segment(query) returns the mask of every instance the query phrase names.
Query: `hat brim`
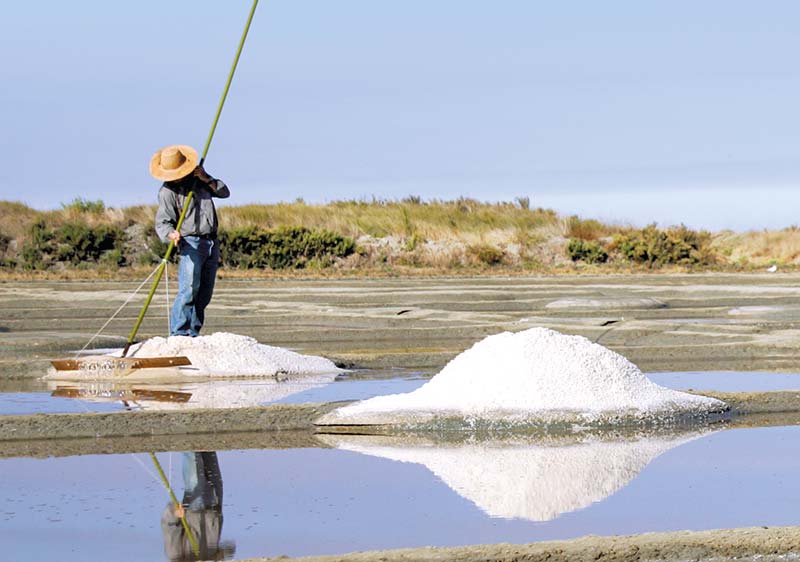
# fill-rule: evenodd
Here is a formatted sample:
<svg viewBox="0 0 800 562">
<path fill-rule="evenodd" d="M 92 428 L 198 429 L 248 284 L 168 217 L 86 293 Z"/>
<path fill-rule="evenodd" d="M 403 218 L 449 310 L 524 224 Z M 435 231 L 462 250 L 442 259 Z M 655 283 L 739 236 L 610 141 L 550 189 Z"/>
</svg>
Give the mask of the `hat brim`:
<svg viewBox="0 0 800 562">
<path fill-rule="evenodd" d="M 155 178 L 162 181 L 174 181 L 187 176 L 194 170 L 198 163 L 198 155 L 196 150 L 187 145 L 173 145 L 163 148 L 156 152 L 151 159 L 150 164 L 150 174 Z M 161 153 L 168 148 L 175 148 L 183 154 L 186 160 L 182 165 L 174 169 L 164 169 L 161 165 Z"/>
</svg>

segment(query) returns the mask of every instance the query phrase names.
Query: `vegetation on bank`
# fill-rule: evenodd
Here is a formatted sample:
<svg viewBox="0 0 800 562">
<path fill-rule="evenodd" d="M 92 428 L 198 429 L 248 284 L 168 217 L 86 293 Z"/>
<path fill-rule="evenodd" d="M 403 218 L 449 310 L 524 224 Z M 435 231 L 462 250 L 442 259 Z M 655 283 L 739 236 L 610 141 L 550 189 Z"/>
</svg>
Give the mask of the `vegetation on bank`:
<svg viewBox="0 0 800 562">
<path fill-rule="evenodd" d="M 397 201 L 339 201 L 317 206 L 303 202 L 219 208 L 223 268 L 274 272 L 279 270 L 397 272 L 548 271 L 571 269 L 612 270 L 623 268 L 743 268 L 800 263 L 800 230 L 794 227 L 785 230 L 741 233 L 696 231 L 683 226 L 660 228 L 655 224 L 642 228 L 606 224 L 593 219 L 559 216 L 552 210 L 531 207 L 529 198 L 519 197 L 514 202 L 486 203 L 464 198 L 451 201 L 424 201 L 416 196 Z M 159 263 L 167 247 L 153 233 L 154 206 L 108 207 L 102 202 L 77 199 L 53 211 L 37 211 L 20 203 L 0 201 L 0 270 L 6 272 L 92 270 L 114 271 Z"/>
</svg>

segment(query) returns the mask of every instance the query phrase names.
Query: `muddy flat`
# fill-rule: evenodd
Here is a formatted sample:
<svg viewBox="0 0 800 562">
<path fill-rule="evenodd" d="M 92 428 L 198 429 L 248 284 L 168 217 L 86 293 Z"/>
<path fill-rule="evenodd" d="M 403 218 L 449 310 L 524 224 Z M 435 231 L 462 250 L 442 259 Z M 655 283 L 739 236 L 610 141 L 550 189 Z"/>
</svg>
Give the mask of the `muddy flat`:
<svg viewBox="0 0 800 562">
<path fill-rule="evenodd" d="M 566 333 L 583 335 L 628 357 L 645 371 L 714 370 L 726 369 L 800 371 L 800 328 L 800 277 L 793 274 L 665 274 L 610 276 L 485 278 L 290 280 L 220 280 L 208 313 L 207 332 L 223 331 L 252 336 L 261 342 L 336 359 L 343 365 L 370 367 L 417 367 L 437 369 L 458 353 L 489 334 L 541 325 Z M 38 375 L 48 360 L 84 346 L 136 288 L 135 282 L 82 282 L 30 281 L 0 283 L 0 378 Z M 145 296 L 139 292 L 91 345 L 98 348 L 122 346 Z M 140 333 L 140 339 L 166 333 L 166 295 L 160 293 L 155 300 Z"/>
</svg>

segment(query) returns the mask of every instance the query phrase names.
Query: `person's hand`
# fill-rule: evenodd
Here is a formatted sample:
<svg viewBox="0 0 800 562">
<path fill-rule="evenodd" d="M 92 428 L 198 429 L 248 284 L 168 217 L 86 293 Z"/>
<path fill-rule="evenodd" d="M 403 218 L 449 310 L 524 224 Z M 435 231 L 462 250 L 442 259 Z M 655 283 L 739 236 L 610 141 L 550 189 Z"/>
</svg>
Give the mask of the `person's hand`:
<svg viewBox="0 0 800 562">
<path fill-rule="evenodd" d="M 185 515 L 185 509 L 183 505 L 173 505 L 173 511 L 175 516 L 181 519 L 183 519 Z"/>
<path fill-rule="evenodd" d="M 181 237 L 181 235 L 178 231 L 174 231 L 169 234 L 168 234 L 167 238 L 176 244 L 180 241 Z"/>
<path fill-rule="evenodd" d="M 193 172 L 193 176 L 205 184 L 209 186 L 214 183 L 214 179 L 205 171 L 202 165 L 198 165 Z"/>
</svg>

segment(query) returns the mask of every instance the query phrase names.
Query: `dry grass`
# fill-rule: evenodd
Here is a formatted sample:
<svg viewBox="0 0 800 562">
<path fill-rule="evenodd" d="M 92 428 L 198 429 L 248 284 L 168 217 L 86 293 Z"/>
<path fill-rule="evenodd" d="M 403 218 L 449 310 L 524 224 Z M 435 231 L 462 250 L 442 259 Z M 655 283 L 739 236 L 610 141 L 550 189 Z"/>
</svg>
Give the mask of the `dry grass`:
<svg viewBox="0 0 800 562">
<path fill-rule="evenodd" d="M 321 205 L 313 205 L 302 202 L 224 207 L 219 210 L 221 228 L 226 229 L 254 225 L 270 228 L 301 225 L 314 229 L 326 229 L 353 237 L 367 235 L 379 238 L 389 236 L 409 237 L 415 234 L 427 240 L 440 240 L 466 237 L 471 242 L 499 238 L 510 238 L 512 233 L 528 233 L 544 226 L 557 224 L 558 218 L 554 211 L 542 209 L 524 209 L 510 203 L 482 203 L 468 198 L 454 201 L 435 201 L 427 203 L 416 203 L 408 201 L 339 201 Z M 124 227 L 137 223 L 144 224 L 151 223 L 155 214 L 155 206 L 141 206 L 122 208 L 105 208 L 99 212 L 86 211 L 74 206 L 66 205 L 62 209 L 50 211 L 38 211 L 16 202 L 0 201 L 0 228 L 6 234 L 15 238 L 24 236 L 35 220 L 43 219 L 51 226 L 58 226 L 67 222 L 79 221 L 91 226 L 104 223 Z"/>
<path fill-rule="evenodd" d="M 574 215 L 563 219 L 563 235 L 567 238 L 575 238 L 590 241 L 609 237 L 615 234 L 629 230 L 631 228 L 618 225 L 605 224 L 595 219 L 585 219 Z"/>
<path fill-rule="evenodd" d="M 742 233 L 727 231 L 716 233 L 713 237 L 712 246 L 725 256 L 732 265 L 749 265 L 758 266 L 775 264 L 786 265 L 800 265 L 800 228 L 794 226 L 782 230 L 774 231 L 750 231 Z"/>
<path fill-rule="evenodd" d="M 254 225 L 269 228 L 301 225 L 311 229 L 323 229 L 364 241 L 362 251 L 326 271 L 300 272 L 299 276 L 366 275 L 429 274 L 459 274 L 482 269 L 489 262 L 497 261 L 486 248 L 494 248 L 503 253 L 499 263 L 491 266 L 494 273 L 506 274 L 511 271 L 580 272 L 587 268 L 570 263 L 564 249 L 568 239 L 603 240 L 631 228 L 578 217 L 560 217 L 552 210 L 530 209 L 525 205 L 510 203 L 485 203 L 465 198 L 452 201 L 421 201 L 416 197 L 398 201 L 338 201 L 318 206 L 302 202 L 224 207 L 219 210 L 221 228 L 226 229 Z M 68 204 L 57 210 L 38 211 L 18 202 L 0 201 L 0 234 L 17 241 L 18 248 L 26 241 L 33 224 L 41 219 L 52 229 L 69 222 L 81 222 L 91 226 L 109 224 L 122 228 L 137 224 L 151 228 L 156 208 L 152 205 L 109 209 L 97 201 L 88 205 Z M 792 227 L 780 231 L 722 232 L 713 234 L 712 246 L 723 258 L 722 266 L 732 269 L 754 269 L 775 263 L 791 270 L 800 265 L 800 228 Z M 44 274 L 82 277 L 107 274 L 101 272 L 89 273 L 64 271 Z M 605 264 L 601 270 L 609 272 L 628 270 L 627 265 Z M 261 272 L 255 276 L 287 275 Z M 126 267 L 135 277 L 139 272 Z"/>
<path fill-rule="evenodd" d="M 492 236 L 493 232 L 513 233 L 519 230 L 529 231 L 557 221 L 557 215 L 551 210 L 537 209 L 533 210 L 523 209 L 510 203 L 489 204 L 467 199 L 461 199 L 454 201 L 435 201 L 427 203 L 417 203 L 409 201 L 339 201 L 324 205 L 313 205 L 301 202 L 266 205 L 248 205 L 236 207 L 225 207 L 219 211 L 221 228 L 232 228 L 251 225 L 258 225 L 268 228 L 301 224 L 312 229 L 327 229 L 355 238 L 365 235 L 380 238 L 390 236 L 409 237 L 415 235 L 427 240 L 464 239 L 471 237 L 469 241 L 480 241 L 481 237 Z"/>
</svg>

